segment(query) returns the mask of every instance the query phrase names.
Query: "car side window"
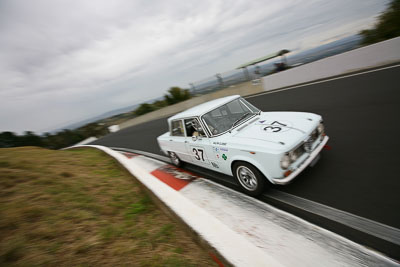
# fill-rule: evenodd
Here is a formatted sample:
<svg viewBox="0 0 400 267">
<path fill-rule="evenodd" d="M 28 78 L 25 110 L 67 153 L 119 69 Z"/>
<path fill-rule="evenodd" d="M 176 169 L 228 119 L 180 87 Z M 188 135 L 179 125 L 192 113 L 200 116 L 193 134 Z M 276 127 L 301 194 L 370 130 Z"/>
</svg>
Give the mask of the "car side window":
<svg viewBox="0 0 400 267">
<path fill-rule="evenodd" d="M 171 135 L 174 136 L 184 136 L 184 130 L 182 120 L 176 120 L 171 122 Z"/>
<path fill-rule="evenodd" d="M 185 122 L 186 134 L 187 137 L 198 136 L 206 136 L 199 122 L 196 118 L 193 118 L 189 119 L 185 119 L 184 122 Z"/>
</svg>

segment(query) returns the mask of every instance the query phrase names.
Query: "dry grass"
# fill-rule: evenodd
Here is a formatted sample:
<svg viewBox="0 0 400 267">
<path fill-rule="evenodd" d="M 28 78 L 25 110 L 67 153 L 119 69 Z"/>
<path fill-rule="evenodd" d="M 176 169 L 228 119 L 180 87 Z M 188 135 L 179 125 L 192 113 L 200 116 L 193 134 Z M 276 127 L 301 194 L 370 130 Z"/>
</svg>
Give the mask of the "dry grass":
<svg viewBox="0 0 400 267">
<path fill-rule="evenodd" d="M 95 150 L 54 151 L 31 147 L 0 149 L 0 265 L 13 266 L 164 266 L 206 266 L 215 265 L 206 252 L 193 242 L 179 226 L 157 208 L 130 175 L 107 156 Z"/>
</svg>

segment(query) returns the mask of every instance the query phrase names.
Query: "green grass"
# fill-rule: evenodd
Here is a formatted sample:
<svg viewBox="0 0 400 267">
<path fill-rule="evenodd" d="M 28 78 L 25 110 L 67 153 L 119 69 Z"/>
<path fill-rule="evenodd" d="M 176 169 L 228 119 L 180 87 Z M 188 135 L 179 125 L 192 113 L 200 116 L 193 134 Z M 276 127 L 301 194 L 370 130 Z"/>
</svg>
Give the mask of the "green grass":
<svg viewBox="0 0 400 267">
<path fill-rule="evenodd" d="M 132 177 L 111 158 L 98 150 L 90 149 L 55 151 L 31 147 L 0 149 L 0 266 L 180 266 L 216 266 L 206 252 L 190 239 L 178 224 L 165 215 L 152 201 Z"/>
</svg>

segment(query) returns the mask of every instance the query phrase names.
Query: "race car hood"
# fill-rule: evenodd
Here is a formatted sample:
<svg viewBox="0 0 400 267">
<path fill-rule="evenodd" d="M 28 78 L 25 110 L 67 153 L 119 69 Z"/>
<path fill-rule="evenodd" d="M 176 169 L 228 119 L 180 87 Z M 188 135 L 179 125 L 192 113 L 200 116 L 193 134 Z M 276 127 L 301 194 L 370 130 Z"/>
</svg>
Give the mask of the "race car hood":
<svg viewBox="0 0 400 267">
<path fill-rule="evenodd" d="M 296 145 L 300 142 L 306 140 L 311 133 L 318 125 L 321 120 L 321 116 L 312 113 L 296 112 L 262 112 L 260 116 L 256 116 L 257 120 L 251 119 L 247 122 L 237 127 L 232 133 L 232 137 L 235 139 L 251 139 L 255 141 L 279 143 L 289 148 Z"/>
</svg>

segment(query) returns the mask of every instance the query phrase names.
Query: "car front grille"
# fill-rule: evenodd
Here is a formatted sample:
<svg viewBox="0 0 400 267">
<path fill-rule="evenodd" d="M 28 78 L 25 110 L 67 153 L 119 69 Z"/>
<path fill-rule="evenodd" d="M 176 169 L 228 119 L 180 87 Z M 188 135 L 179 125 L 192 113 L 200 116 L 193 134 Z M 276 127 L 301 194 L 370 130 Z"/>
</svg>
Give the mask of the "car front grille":
<svg viewBox="0 0 400 267">
<path fill-rule="evenodd" d="M 311 134 L 307 140 L 305 142 L 303 146 L 305 150 L 305 151 L 310 152 L 312 150 L 312 146 L 315 141 L 316 141 L 318 137 L 318 132 L 316 128 Z"/>
</svg>

